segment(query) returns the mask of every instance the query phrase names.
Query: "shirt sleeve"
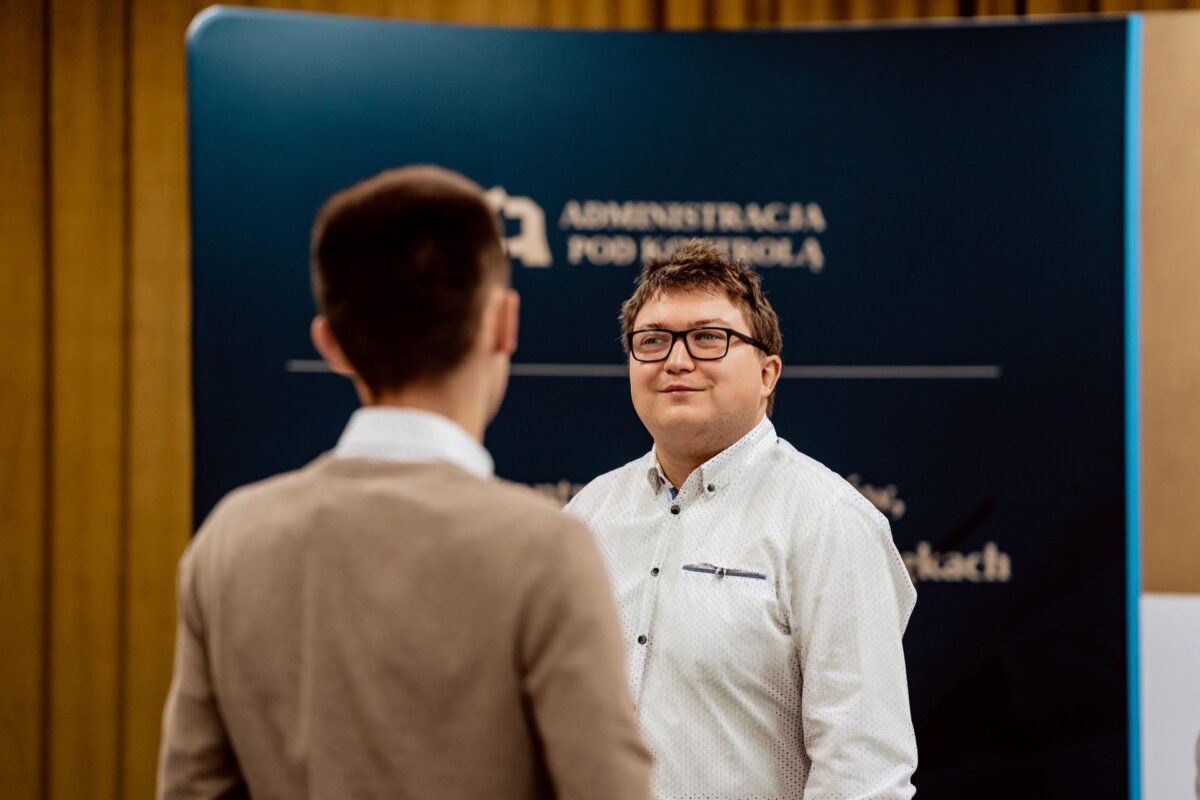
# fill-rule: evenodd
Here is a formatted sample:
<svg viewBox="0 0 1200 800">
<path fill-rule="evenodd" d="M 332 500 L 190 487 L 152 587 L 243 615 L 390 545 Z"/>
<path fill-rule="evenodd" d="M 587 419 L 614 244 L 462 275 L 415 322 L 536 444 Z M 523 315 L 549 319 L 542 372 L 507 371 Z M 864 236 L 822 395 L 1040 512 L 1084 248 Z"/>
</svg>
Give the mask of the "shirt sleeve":
<svg viewBox="0 0 1200 800">
<path fill-rule="evenodd" d="M 196 600 L 195 583 L 196 550 L 194 544 L 180 562 L 177 584 L 179 615 L 176 637 L 174 673 L 164 712 L 162 739 L 159 756 L 157 798 L 161 800 L 201 800 L 207 798 L 239 798 L 248 796 L 232 747 L 222 722 L 211 682 L 201 614 Z"/>
<path fill-rule="evenodd" d="M 916 601 L 916 592 L 892 540 L 888 523 L 880 513 L 853 498 L 839 498 L 823 515 L 814 530 L 803 532 L 791 569 L 792 636 L 801 662 L 803 745 L 812 763 L 804 795 L 805 800 L 824 798 L 843 800 L 888 800 L 913 797 L 915 790 L 910 780 L 918 759 L 909 703 L 902 636 Z"/>
<path fill-rule="evenodd" d="M 563 520 L 567 530 L 556 533 L 550 546 L 542 548 L 526 600 L 521 629 L 520 655 L 524 671 L 524 684 L 557 798 L 568 800 L 627 798 L 634 800 L 650 797 L 651 758 L 640 737 L 625 675 L 623 646 L 610 584 L 591 536 L 577 520 Z"/>
</svg>

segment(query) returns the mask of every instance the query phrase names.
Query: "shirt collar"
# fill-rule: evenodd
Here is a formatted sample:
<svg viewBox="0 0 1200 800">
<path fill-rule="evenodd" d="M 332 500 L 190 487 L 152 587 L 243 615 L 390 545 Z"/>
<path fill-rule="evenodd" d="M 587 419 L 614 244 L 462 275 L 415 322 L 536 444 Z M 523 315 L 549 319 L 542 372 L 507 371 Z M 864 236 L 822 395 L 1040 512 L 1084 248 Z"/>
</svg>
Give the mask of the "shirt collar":
<svg viewBox="0 0 1200 800">
<path fill-rule="evenodd" d="M 351 417 L 334 450 L 335 458 L 362 458 L 406 463 L 447 462 L 485 480 L 494 474 L 494 463 L 488 451 L 457 424 L 445 417 L 435 413 L 406 408 L 376 406 L 358 409 Z"/>
<path fill-rule="evenodd" d="M 645 458 L 647 462 L 646 467 L 647 480 L 656 493 L 669 484 L 658 462 L 655 449 L 653 447 Z"/>
<path fill-rule="evenodd" d="M 772 423 L 765 415 L 760 422 L 740 439 L 701 465 L 692 475 L 699 475 L 700 490 L 706 494 L 714 493 L 726 487 L 744 466 L 754 459 L 763 446 L 775 441 L 777 437 Z M 657 458 L 656 448 L 652 447 L 646 457 L 647 479 L 656 494 L 669 484 Z"/>
</svg>

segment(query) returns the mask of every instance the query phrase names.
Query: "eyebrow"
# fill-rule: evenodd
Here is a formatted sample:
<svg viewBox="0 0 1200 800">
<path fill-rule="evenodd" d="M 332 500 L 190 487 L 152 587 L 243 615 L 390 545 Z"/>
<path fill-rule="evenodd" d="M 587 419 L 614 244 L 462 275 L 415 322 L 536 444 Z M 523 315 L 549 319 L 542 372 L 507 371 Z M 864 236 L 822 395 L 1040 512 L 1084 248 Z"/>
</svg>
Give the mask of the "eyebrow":
<svg viewBox="0 0 1200 800">
<path fill-rule="evenodd" d="M 732 327 L 731 323 L 722 318 L 707 318 L 693 321 L 686 324 L 684 329 L 688 329 L 710 325 L 714 323 L 720 323 L 726 326 Z M 665 324 L 657 321 L 646 321 L 636 329 L 668 329 Z"/>
</svg>

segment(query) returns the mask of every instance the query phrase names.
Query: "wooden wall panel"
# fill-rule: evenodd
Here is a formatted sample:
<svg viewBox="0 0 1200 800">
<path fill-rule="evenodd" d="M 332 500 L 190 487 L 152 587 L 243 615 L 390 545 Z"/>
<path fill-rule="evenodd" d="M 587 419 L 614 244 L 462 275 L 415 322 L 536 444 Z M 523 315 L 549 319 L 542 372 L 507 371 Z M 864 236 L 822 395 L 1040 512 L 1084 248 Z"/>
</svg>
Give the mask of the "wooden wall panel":
<svg viewBox="0 0 1200 800">
<path fill-rule="evenodd" d="M 661 7 L 661 17 L 664 29 L 701 29 L 710 24 L 706 17 L 706 0 L 662 0 Z"/>
<path fill-rule="evenodd" d="M 708 27 L 732 30 L 749 27 L 771 22 L 772 10 L 766 3 L 758 2 L 745 2 L 741 0 L 714 0 L 708 4 L 706 23 Z"/>
<path fill-rule="evenodd" d="M 548 0 L 542 4 L 511 4 L 504 17 L 496 20 L 498 24 L 521 25 L 526 27 L 543 26 L 600 29 L 616 27 L 618 10 L 614 4 L 606 2 L 588 2 L 588 0 Z"/>
<path fill-rule="evenodd" d="M 1200 481 L 1200 347 L 1200 82 L 1200 14 L 1169 14 L 1147 17 L 1145 27 L 1142 151 L 1142 397 L 1143 581 L 1145 592 L 1200 592 L 1200 526 L 1193 507 Z"/>
<path fill-rule="evenodd" d="M 124 546 L 127 430 L 126 201 L 125 5 L 119 3 L 101 4 L 51 0 L 51 215 L 53 343 L 51 474 L 51 632 L 50 798 L 104 800 L 118 796 L 121 715 L 123 574 L 127 555 Z"/>
<path fill-rule="evenodd" d="M 1008 16 L 1017 14 L 1021 8 L 1020 0 L 978 0 L 977 4 L 979 15 Z M 945 16 L 954 16 L 957 12 L 953 9 L 949 9 L 942 14 Z M 951 5 L 948 2 L 944 5 Z"/>
<path fill-rule="evenodd" d="M 781 0 L 779 8 L 780 22 L 789 25 L 812 24 L 834 21 L 841 18 L 837 6 L 842 5 L 835 0 Z"/>
<path fill-rule="evenodd" d="M 646 2 L 642 0 L 610 0 L 612 6 L 615 19 L 614 27 L 625 29 L 648 29 L 654 27 L 656 20 L 655 4 Z"/>
<path fill-rule="evenodd" d="M 41 796 L 45 700 L 44 666 L 45 600 L 45 504 L 47 495 L 46 410 L 47 393 L 45 163 L 45 8 L 42 2 L 0 0 L 0 654 L 0 797 L 22 800 Z"/>
<path fill-rule="evenodd" d="M 384 11 L 382 15 L 394 18 L 421 21 L 429 21 L 438 19 L 438 9 L 440 5 L 436 0 L 387 0 Z"/>
<path fill-rule="evenodd" d="M 122 643 L 125 672 L 122 688 L 123 793 L 126 798 L 152 798 L 162 710 L 170 680 L 175 619 L 174 567 L 188 540 L 191 522 L 190 307 L 185 53 L 184 36 L 190 20 L 205 5 L 197 0 L 132 0 L 129 62 L 130 197 L 128 374 L 129 378 L 128 477 L 128 534 L 124 618 L 127 635 Z"/>
</svg>

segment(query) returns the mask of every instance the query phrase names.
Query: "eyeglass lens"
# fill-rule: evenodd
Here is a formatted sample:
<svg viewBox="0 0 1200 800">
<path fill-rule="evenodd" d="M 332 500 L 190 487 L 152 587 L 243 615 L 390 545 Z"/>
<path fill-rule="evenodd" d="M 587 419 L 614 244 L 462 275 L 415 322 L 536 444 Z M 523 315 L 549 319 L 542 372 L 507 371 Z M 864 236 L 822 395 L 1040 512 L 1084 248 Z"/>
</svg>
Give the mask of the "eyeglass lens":
<svg viewBox="0 0 1200 800">
<path fill-rule="evenodd" d="M 727 354 L 729 335 L 721 329 L 697 328 L 686 332 L 684 338 L 687 349 L 692 358 L 707 359 L 719 358 Z M 666 358 L 677 336 L 673 333 L 665 330 L 649 330 L 636 333 L 632 338 L 632 347 L 635 357 L 641 360 L 653 360 Z"/>
</svg>

